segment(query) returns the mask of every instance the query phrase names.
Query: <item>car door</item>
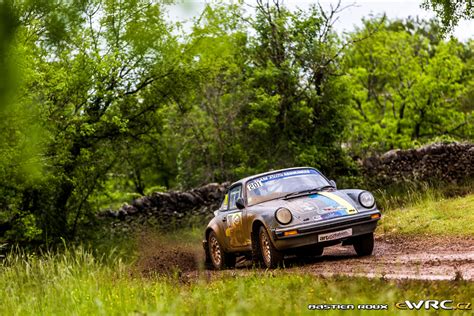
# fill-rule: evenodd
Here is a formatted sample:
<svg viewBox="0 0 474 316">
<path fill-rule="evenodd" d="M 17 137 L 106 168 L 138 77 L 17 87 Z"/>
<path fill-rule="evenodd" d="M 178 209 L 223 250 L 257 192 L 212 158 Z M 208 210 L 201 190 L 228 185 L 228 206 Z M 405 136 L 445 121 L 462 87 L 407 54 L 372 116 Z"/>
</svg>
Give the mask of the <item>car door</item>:
<svg viewBox="0 0 474 316">
<path fill-rule="evenodd" d="M 244 227 L 243 222 L 244 218 L 244 214 L 243 210 L 237 209 L 236 202 L 239 197 L 242 197 L 242 186 L 243 185 L 239 184 L 230 188 L 228 194 L 228 208 L 226 212 L 222 212 L 222 219 L 225 236 L 226 249 L 237 250 L 243 248 L 246 244 L 246 239 L 244 233 Z"/>
</svg>

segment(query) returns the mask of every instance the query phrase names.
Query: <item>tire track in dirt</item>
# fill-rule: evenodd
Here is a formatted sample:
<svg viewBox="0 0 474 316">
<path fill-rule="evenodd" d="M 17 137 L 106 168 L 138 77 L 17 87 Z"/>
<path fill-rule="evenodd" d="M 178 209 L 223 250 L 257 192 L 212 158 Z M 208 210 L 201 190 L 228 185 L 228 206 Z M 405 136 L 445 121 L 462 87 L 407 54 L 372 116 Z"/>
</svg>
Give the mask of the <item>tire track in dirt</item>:
<svg viewBox="0 0 474 316">
<path fill-rule="evenodd" d="M 336 275 L 359 276 L 392 279 L 446 280 L 462 279 L 474 281 L 474 239 L 464 238 L 429 237 L 403 238 L 384 238 L 379 236 L 376 241 L 373 255 L 366 257 L 357 257 L 352 246 L 337 246 L 326 248 L 322 256 L 315 258 L 288 258 L 285 263 L 289 267 L 285 270 L 308 274 L 328 276 Z"/>
<path fill-rule="evenodd" d="M 362 276 L 372 278 L 400 279 L 435 280 L 450 280 L 461 279 L 474 281 L 474 238 L 456 237 L 434 237 L 430 236 L 400 237 L 377 236 L 373 256 L 357 257 L 352 246 L 334 246 L 325 249 L 323 255 L 319 257 L 286 257 L 284 273 L 299 273 L 326 276 L 340 275 L 351 276 Z M 137 264 L 138 269 L 144 275 L 157 274 L 166 275 L 178 271 L 181 279 L 186 282 L 203 277 L 213 279 L 229 275 L 236 276 L 243 276 L 258 271 L 265 272 L 262 268 L 254 268 L 251 262 L 241 257 L 235 269 L 224 271 L 203 271 L 203 254 L 201 249 L 196 246 L 171 245 L 167 243 L 163 243 L 154 238 L 150 239 L 142 239 L 140 254 Z"/>
<path fill-rule="evenodd" d="M 391 279 L 451 280 L 456 279 L 474 280 L 474 240 L 466 239 L 443 240 L 436 238 L 402 240 L 404 239 L 384 240 L 379 238 L 376 242 L 373 256 L 358 258 L 351 246 L 339 246 L 325 249 L 323 256 L 306 262 L 301 262 L 295 257 L 296 267 L 290 268 L 301 272 L 328 276 L 336 274 L 341 275 L 375 277 L 381 277 Z"/>
</svg>

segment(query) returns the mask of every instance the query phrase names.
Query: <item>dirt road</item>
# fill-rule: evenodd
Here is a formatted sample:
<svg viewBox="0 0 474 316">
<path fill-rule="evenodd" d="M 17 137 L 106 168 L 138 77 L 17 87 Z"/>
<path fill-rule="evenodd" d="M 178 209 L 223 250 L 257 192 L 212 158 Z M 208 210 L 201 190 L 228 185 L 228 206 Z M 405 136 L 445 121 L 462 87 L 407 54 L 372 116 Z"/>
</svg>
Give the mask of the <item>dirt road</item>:
<svg viewBox="0 0 474 316">
<path fill-rule="evenodd" d="M 433 237 L 421 236 L 410 238 L 377 236 L 373 256 L 358 258 L 351 246 L 335 246 L 325 249 L 321 257 L 302 258 L 298 257 L 288 257 L 285 261 L 285 272 L 292 272 L 327 276 L 338 275 L 360 276 L 395 279 L 446 280 L 461 279 L 474 281 L 474 238 Z M 202 267 L 202 251 L 197 246 L 193 248 L 168 245 L 157 247 L 155 242 L 146 246 L 143 257 L 139 259 L 140 270 L 149 273 L 165 273 L 180 270 L 185 278 L 191 278 L 198 277 L 202 272 L 199 267 Z M 234 270 L 212 272 L 206 271 L 205 275 L 217 277 L 222 274 L 244 275 L 254 271 L 252 263 L 242 257 Z"/>
<path fill-rule="evenodd" d="M 474 280 L 474 239 L 459 238 L 421 237 L 407 239 L 401 238 L 389 238 L 377 237 L 373 256 L 358 258 L 351 246 L 344 247 L 336 246 L 325 249 L 322 257 L 306 260 L 296 258 L 287 260 L 294 266 L 289 269 L 306 273 L 329 276 L 334 274 L 373 277 L 383 277 L 389 279 L 402 279 L 447 280 L 457 279 Z"/>
</svg>

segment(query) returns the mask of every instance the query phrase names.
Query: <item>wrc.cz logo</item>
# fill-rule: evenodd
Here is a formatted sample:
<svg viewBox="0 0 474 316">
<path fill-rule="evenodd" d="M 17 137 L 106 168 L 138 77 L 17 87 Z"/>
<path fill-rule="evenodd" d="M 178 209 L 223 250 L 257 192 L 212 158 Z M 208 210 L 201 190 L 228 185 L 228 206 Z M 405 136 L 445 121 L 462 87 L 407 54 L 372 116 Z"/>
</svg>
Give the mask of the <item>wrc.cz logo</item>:
<svg viewBox="0 0 474 316">
<path fill-rule="evenodd" d="M 421 300 L 417 303 L 406 300 L 405 302 L 400 302 L 395 304 L 396 308 L 403 310 L 419 310 L 423 308 L 426 310 L 432 309 L 439 310 L 439 309 L 446 310 L 472 310 L 471 303 L 460 303 L 454 304 L 452 300 L 441 300 L 443 301 L 435 300 Z"/>
</svg>

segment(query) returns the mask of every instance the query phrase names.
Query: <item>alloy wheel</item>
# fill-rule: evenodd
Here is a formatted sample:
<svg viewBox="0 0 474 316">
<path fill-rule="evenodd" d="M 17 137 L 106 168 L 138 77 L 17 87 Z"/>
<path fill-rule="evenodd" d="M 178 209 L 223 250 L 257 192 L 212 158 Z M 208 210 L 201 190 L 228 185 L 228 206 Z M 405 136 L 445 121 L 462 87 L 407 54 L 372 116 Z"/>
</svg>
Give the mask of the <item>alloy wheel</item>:
<svg viewBox="0 0 474 316">
<path fill-rule="evenodd" d="M 221 249 L 216 237 L 215 236 L 211 236 L 209 242 L 210 240 L 210 252 L 212 261 L 215 266 L 219 266 L 221 265 L 222 257 Z"/>
</svg>

